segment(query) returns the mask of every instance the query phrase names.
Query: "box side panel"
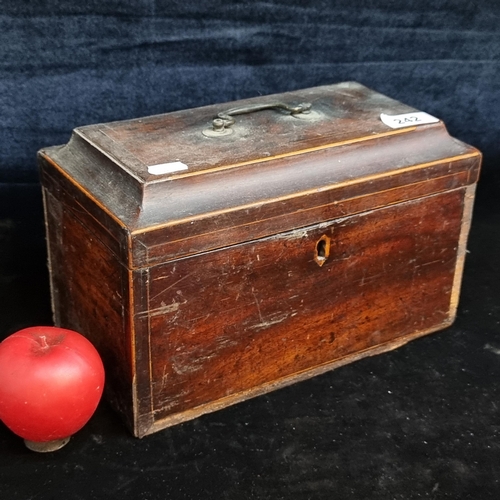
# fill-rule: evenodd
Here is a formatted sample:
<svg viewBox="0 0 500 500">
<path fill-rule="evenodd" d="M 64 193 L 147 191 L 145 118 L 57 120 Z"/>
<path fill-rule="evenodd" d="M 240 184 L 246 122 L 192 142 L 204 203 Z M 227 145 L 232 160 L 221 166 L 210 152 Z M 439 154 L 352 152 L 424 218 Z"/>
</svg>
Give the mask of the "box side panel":
<svg viewBox="0 0 500 500">
<path fill-rule="evenodd" d="M 121 222 L 104 206 L 88 192 L 82 189 L 80 185 L 49 157 L 44 154 L 39 154 L 38 158 L 41 182 L 44 187 L 53 194 L 56 199 L 60 200 L 63 206 L 71 209 L 87 227 L 95 228 L 101 240 L 116 256 L 124 258 L 128 250 L 128 232 Z"/>
<path fill-rule="evenodd" d="M 176 423 L 308 376 L 357 356 L 361 357 L 389 345 L 401 344 L 410 338 L 446 327 L 451 323 L 454 313 L 450 308 L 457 267 L 457 254 L 463 218 L 465 190 L 461 188 L 251 242 L 153 267 L 150 271 L 149 288 L 149 311 L 153 407 L 156 423 L 152 430 Z"/>
<path fill-rule="evenodd" d="M 129 296 L 127 271 L 119 262 L 111 248 L 116 243 L 102 227 L 80 207 L 79 213 L 60 200 L 64 197 L 59 189 L 55 192 L 43 188 L 44 198 L 54 322 L 58 326 L 75 330 L 84 335 L 95 345 L 103 360 L 106 371 L 106 390 L 109 400 L 126 418 L 129 427 L 133 428 L 132 397 L 133 367 L 128 310 Z"/>
</svg>

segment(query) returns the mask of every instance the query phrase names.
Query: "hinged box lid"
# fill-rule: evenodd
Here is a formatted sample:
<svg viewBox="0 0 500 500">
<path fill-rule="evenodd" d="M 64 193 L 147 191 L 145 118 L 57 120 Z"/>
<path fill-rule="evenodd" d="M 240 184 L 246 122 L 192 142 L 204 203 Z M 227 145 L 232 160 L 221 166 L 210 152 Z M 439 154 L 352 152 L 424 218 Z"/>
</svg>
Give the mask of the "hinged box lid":
<svg viewBox="0 0 500 500">
<path fill-rule="evenodd" d="M 56 168 L 132 237 L 131 267 L 139 267 L 268 235 L 334 217 L 336 212 L 319 214 L 320 207 L 335 205 L 346 199 L 365 197 L 369 194 L 465 173 L 454 185 L 475 182 L 475 177 L 469 173 L 479 167 L 480 152 L 449 136 L 443 123 L 437 119 L 353 82 L 348 82 L 137 119 L 76 128 L 67 146 L 51 148 L 41 152 L 42 159 Z M 345 208 L 342 216 L 370 206 L 359 205 Z M 401 202 L 408 195 L 401 192 L 390 198 L 389 203 Z"/>
</svg>

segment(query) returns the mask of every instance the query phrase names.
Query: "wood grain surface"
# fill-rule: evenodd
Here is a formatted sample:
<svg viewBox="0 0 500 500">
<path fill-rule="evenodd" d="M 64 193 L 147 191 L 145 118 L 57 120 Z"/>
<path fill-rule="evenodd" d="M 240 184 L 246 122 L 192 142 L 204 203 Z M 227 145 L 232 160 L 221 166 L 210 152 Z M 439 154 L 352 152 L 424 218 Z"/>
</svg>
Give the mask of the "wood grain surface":
<svg viewBox="0 0 500 500">
<path fill-rule="evenodd" d="M 393 349 L 414 338 L 449 326 L 455 317 L 481 153 L 449 136 L 442 122 L 392 131 L 379 121 L 379 114 L 412 111 L 407 107 L 354 83 L 282 95 L 280 99 L 310 96 L 321 111 L 323 118 L 289 126 L 296 118 L 269 111 L 238 117 L 231 143 L 210 143 L 196 138 L 217 107 L 209 107 L 125 122 L 85 127 L 76 131 L 68 145 L 41 151 L 39 159 L 45 206 L 55 324 L 80 331 L 96 345 L 107 367 L 107 396 L 135 435 L 140 436 L 306 378 L 360 358 Z M 162 161 L 173 151 L 191 154 L 189 171 L 155 178 L 146 173 L 149 164 Z"/>
</svg>

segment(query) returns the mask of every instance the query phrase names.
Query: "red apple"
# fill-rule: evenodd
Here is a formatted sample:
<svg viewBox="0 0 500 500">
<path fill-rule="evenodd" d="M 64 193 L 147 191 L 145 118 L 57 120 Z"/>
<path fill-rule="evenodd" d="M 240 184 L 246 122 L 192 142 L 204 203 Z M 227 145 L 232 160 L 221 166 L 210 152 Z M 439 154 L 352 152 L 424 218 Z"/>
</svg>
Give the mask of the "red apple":
<svg viewBox="0 0 500 500">
<path fill-rule="evenodd" d="M 41 443 L 57 441 L 64 441 L 85 425 L 94 412 L 101 397 L 104 385 L 104 368 L 100 357 L 93 345 L 83 336 L 71 330 L 53 327 L 32 327 L 18 331 L 4 340 L 0 345 L 0 419 L 16 434 L 22 437 L 28 442 Z"/>
</svg>

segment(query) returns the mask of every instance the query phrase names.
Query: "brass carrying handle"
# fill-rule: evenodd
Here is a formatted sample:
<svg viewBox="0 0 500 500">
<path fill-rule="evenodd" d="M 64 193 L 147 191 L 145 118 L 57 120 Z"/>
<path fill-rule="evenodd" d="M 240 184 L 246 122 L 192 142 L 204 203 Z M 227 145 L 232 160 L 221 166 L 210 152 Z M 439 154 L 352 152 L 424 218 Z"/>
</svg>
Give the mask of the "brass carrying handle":
<svg viewBox="0 0 500 500">
<path fill-rule="evenodd" d="M 292 115 L 308 112 L 311 108 L 311 103 L 301 103 L 295 106 L 288 105 L 281 102 L 275 102 L 273 103 L 238 107 L 222 112 L 218 113 L 217 117 L 212 122 L 212 129 L 207 129 L 202 132 L 206 135 L 212 137 L 219 135 L 226 135 L 232 132 L 230 128 L 235 122 L 234 116 L 236 116 L 269 109 L 279 109 L 287 111 Z"/>
</svg>

